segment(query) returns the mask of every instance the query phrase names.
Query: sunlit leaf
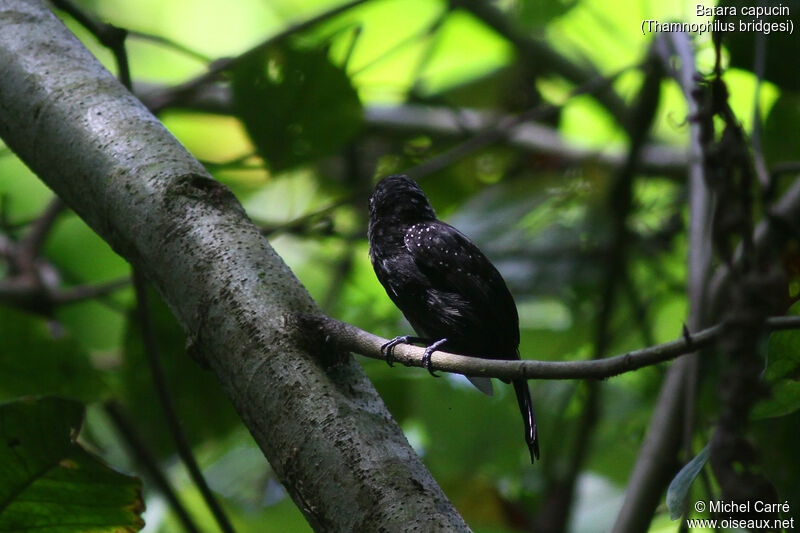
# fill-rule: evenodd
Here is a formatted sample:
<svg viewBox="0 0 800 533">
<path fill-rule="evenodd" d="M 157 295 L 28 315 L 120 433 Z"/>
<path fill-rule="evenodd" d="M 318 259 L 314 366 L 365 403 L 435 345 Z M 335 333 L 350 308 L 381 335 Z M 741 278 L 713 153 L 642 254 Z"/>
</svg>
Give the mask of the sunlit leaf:
<svg viewBox="0 0 800 533">
<path fill-rule="evenodd" d="M 523 24 L 529 27 L 538 28 L 542 27 L 551 20 L 566 13 L 578 3 L 578 0 L 556 0 L 547 2 L 535 2 L 525 1 L 519 2 L 519 6 L 518 21 Z"/>
</svg>

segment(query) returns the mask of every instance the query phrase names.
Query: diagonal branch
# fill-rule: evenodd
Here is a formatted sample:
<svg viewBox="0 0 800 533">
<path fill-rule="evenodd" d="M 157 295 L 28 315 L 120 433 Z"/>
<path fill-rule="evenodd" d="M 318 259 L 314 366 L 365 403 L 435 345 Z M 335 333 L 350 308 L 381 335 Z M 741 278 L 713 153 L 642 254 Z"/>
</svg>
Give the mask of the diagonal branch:
<svg viewBox="0 0 800 533">
<path fill-rule="evenodd" d="M 133 281 L 136 297 L 139 322 L 145 351 L 156 391 L 170 432 L 176 445 L 178 453 L 219 527 L 225 533 L 235 532 L 224 510 L 210 489 L 201 471 L 179 422 L 163 373 L 148 308 L 145 279 L 140 270 L 134 267 Z M 66 7 L 71 15 L 82 24 L 113 52 L 117 62 L 119 82 L 128 90 L 132 90 L 132 85 L 125 43 L 126 32 L 107 24 L 99 23 L 75 6 L 68 0 L 53 0 L 58 4 Z"/>
<path fill-rule="evenodd" d="M 21 270 L 29 270 L 34 267 L 34 263 L 39 256 L 42 247 L 59 214 L 63 211 L 65 207 L 63 203 L 57 197 L 52 200 L 39 217 L 32 223 L 28 235 L 17 245 L 17 267 Z"/>
<path fill-rule="evenodd" d="M 307 332 L 292 318 L 298 313 L 316 313 L 317 305 L 248 218 L 231 192 L 213 179 L 146 108 L 117 81 L 39 0 L 5 0 L 0 6 L 0 137 L 70 208 L 153 283 L 188 334 L 191 354 L 211 369 L 296 504 L 315 529 L 331 531 L 408 531 L 470 531 L 427 471 L 357 364 L 328 346 L 309 344 Z"/>
</svg>

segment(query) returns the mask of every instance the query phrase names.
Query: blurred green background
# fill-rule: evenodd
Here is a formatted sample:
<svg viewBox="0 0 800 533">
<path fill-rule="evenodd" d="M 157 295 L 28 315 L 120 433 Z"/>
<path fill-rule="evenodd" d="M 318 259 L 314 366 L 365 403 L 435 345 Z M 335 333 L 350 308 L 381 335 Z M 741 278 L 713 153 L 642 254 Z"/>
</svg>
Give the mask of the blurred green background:
<svg viewBox="0 0 800 533">
<path fill-rule="evenodd" d="M 459 128 L 446 133 L 429 117 L 403 125 L 408 109 L 469 110 L 514 115 L 547 103 L 559 107 L 542 121 L 569 147 L 597 151 L 595 156 L 576 160 L 502 141 L 480 149 L 419 180 L 440 216 L 471 236 L 505 276 L 519 307 L 523 358 L 566 360 L 592 357 L 612 227 L 608 196 L 615 170 L 601 156 L 625 155 L 626 130 L 591 94 L 571 95 L 577 85 L 527 59 L 517 46 L 466 9 L 431 0 L 373 0 L 280 41 L 223 75 L 218 99 L 176 99 L 158 113 L 165 125 L 220 181 L 230 187 L 288 265 L 328 314 L 386 338 L 412 332 L 375 278 L 367 256 L 366 204 L 369 188 L 379 176 L 412 168 L 475 134 Z M 479 533 L 523 531 L 537 524 L 558 486 L 569 474 L 576 448 L 585 447 L 566 530 L 573 533 L 609 530 L 616 516 L 665 371 L 663 364 L 602 382 L 596 425 L 589 441 L 577 442 L 587 395 L 586 385 L 570 381 L 531 382 L 542 444 L 542 462 L 530 467 L 513 392 L 498 381 L 494 398 L 483 397 L 457 376 L 434 380 L 426 372 L 358 358 L 410 442 L 468 523 Z M 80 400 L 89 406 L 80 442 L 118 470 L 144 477 L 146 532 L 180 530 L 171 509 L 131 459 L 101 404 L 112 397 L 123 405 L 198 522 L 213 531 L 211 518 L 179 461 L 154 394 L 133 313 L 133 290 L 124 288 L 105 297 L 56 306 L 48 317 L 0 306 L 0 401 L 47 393 Z M 204 73 L 210 60 L 239 55 L 267 38 L 338 4 L 314 0 L 138 0 L 79 1 L 85 11 L 131 32 L 127 44 L 135 90 L 145 98 Z M 308 525 L 281 487 L 210 374 L 186 357 L 184 332 L 153 293 L 153 315 L 170 386 L 186 433 L 211 484 L 239 532 L 307 531 Z M 640 174 L 634 182 L 626 278 L 617 288 L 608 329 L 608 355 L 677 338 L 686 319 L 687 196 L 685 170 Z M 556 0 L 547 3 L 506 0 L 492 4 L 522 36 L 541 39 L 577 66 L 592 65 L 630 105 L 644 77 L 639 69 L 654 35 L 641 35 L 641 20 L 699 22 L 694 1 Z M 798 41 L 770 35 L 769 56 L 782 58 L 785 73 L 768 66 L 759 88 L 752 67 L 753 34 L 734 34 L 726 43 L 723 59 L 731 106 L 747 132 L 752 131 L 757 101 L 765 157 L 771 165 L 798 155 Z M 63 212 L 46 240 L 43 257 L 57 269 L 62 287 L 109 282 L 129 275 L 129 266 L 71 212 Z M 800 504 L 797 465 L 779 461 L 798 448 L 796 398 L 791 394 L 788 409 L 754 423 L 754 439 L 766 450 L 764 469 L 784 499 Z M 49 203 L 53 194 L 5 148 L 0 163 L 3 232 L 16 240 Z M 665 78 L 651 139 L 685 167 L 689 131 L 685 98 L 675 81 Z M 716 362 L 708 362 L 700 389 L 694 454 L 707 444 L 716 410 Z M 113 56 L 69 16 L 61 14 L 66 24 L 113 73 Z M 699 71 L 709 73 L 715 59 L 709 34 L 693 39 Z M 677 531 L 662 504 L 649 531 Z M 188 54 L 152 37 L 164 37 L 196 53 Z M 700 499 L 707 489 L 697 486 L 693 494 Z M 11 273 L 0 261 L 0 276 Z"/>
</svg>

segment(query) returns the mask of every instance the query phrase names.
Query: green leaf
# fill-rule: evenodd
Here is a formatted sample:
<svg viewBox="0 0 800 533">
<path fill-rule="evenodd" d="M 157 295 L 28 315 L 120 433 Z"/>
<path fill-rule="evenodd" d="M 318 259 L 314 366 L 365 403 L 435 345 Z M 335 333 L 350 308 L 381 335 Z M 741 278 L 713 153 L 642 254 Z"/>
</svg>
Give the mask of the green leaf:
<svg viewBox="0 0 800 533">
<path fill-rule="evenodd" d="M 280 171 L 333 154 L 357 134 L 361 126 L 362 116 L 361 102 L 347 75 L 343 69 L 331 63 L 325 49 L 307 49 L 281 44 L 270 48 L 263 53 L 247 59 L 235 68 L 233 75 L 233 92 L 236 111 L 262 156 L 273 171 Z"/>
<path fill-rule="evenodd" d="M 776 331 L 769 336 L 767 366 L 764 372 L 764 379 L 770 387 L 770 395 L 756 404 L 751 413 L 751 419 L 759 419 L 784 416 L 800 409 L 800 381 L 796 381 L 800 375 L 800 331 L 796 330 Z M 800 303 L 796 303 L 788 310 L 787 315 L 797 315 L 800 311 Z"/>
<path fill-rule="evenodd" d="M 783 416 L 794 412 L 800 409 L 800 382 L 788 379 L 785 379 L 773 384 L 770 391 L 770 397 L 757 403 L 754 407 L 751 414 L 751 418 L 755 419 L 759 419 Z"/>
<path fill-rule="evenodd" d="M 768 364 L 765 372 L 764 377 L 768 382 L 773 382 L 781 378 L 795 375 L 800 364 L 800 331 L 796 330 L 788 330 L 784 331 L 778 331 L 771 334 L 768 343 Z M 796 303 L 787 314 L 796 314 L 800 308 Z"/>
<path fill-rule="evenodd" d="M 523 2 L 519 4 L 518 22 L 530 28 L 543 28 L 551 21 L 556 18 L 565 14 L 578 4 L 578 0 L 556 0 L 547 2 Z"/>
<path fill-rule="evenodd" d="M 54 398 L 24 400 L 0 405 L 0 531 L 26 532 L 71 533 L 133 532 L 141 529 L 144 523 L 140 516 L 144 508 L 139 479 L 115 472 L 75 442 L 83 420 L 83 406 L 75 401 Z"/>
<path fill-rule="evenodd" d="M 64 333 L 54 334 L 49 330 L 47 320 L 41 317 L 0 306 L 0 336 L 3 340 L 3 348 L 0 352 L 0 401 L 27 395 L 54 395 L 87 401 L 99 399 L 106 390 L 99 371 L 93 367 L 88 355 L 73 338 Z"/>
<path fill-rule="evenodd" d="M 709 458 L 709 445 L 706 445 L 701 452 L 682 468 L 669 485 L 666 497 L 666 503 L 669 510 L 671 520 L 676 520 L 682 516 L 689 489 L 696 478 Z"/>
</svg>

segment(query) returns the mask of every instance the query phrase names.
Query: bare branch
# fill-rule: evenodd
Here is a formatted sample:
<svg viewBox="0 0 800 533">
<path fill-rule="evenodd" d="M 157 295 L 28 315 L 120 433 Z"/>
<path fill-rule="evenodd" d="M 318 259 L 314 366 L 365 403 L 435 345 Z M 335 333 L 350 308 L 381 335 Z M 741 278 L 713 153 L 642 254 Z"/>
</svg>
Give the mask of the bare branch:
<svg viewBox="0 0 800 533">
<path fill-rule="evenodd" d="M 103 283 L 91 284 L 84 284 L 72 287 L 56 290 L 49 290 L 49 296 L 53 304 L 68 304 L 101 297 L 106 296 L 130 285 L 131 281 L 128 277 Z"/>
<path fill-rule="evenodd" d="M 166 47 L 171 48 L 183 54 L 203 63 L 209 63 L 213 60 L 204 54 L 189 48 L 184 45 L 165 37 L 135 30 L 128 30 L 128 36 L 134 38 L 159 44 Z"/>
<path fill-rule="evenodd" d="M 55 197 L 36 220 L 32 224 L 28 234 L 22 241 L 17 244 L 16 253 L 16 257 L 17 267 L 24 271 L 33 268 L 34 262 L 38 256 L 50 230 L 58 216 L 66 207 L 57 196 Z"/>
<path fill-rule="evenodd" d="M 441 351 L 432 352 L 431 362 L 433 370 L 476 376 L 510 379 L 543 379 L 552 380 L 575 379 L 605 379 L 645 367 L 655 365 L 710 346 L 722 336 L 725 325 L 719 324 L 688 336 L 682 335 L 673 341 L 601 359 L 572 361 L 500 360 L 464 356 Z M 303 315 L 299 319 L 314 327 L 323 338 L 328 338 L 338 348 L 356 353 L 373 359 L 386 360 L 381 348 L 388 340 L 364 331 L 352 325 L 321 315 Z M 394 360 L 407 366 L 422 367 L 424 348 L 402 344 L 396 347 L 393 352 Z M 765 324 L 765 331 L 775 331 L 800 328 L 800 317 L 796 316 L 770 317 Z"/>
<path fill-rule="evenodd" d="M 50 0 L 54 6 L 67 13 L 97 38 L 99 42 L 109 49 L 114 56 L 118 67 L 118 76 L 122 84 L 130 90 L 132 86 L 128 60 L 125 48 L 125 40 L 127 36 L 127 30 L 100 21 L 85 12 L 71 0 Z"/>
</svg>

